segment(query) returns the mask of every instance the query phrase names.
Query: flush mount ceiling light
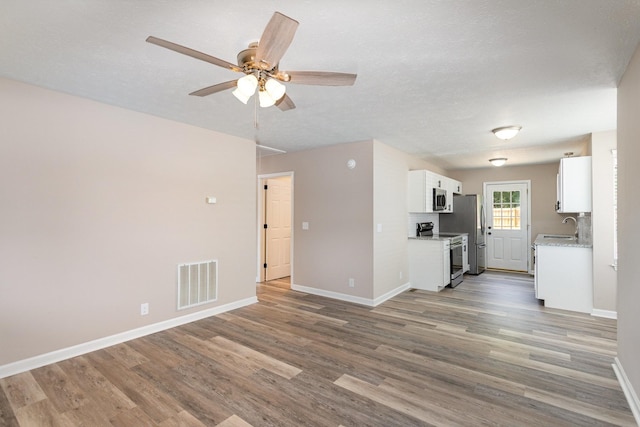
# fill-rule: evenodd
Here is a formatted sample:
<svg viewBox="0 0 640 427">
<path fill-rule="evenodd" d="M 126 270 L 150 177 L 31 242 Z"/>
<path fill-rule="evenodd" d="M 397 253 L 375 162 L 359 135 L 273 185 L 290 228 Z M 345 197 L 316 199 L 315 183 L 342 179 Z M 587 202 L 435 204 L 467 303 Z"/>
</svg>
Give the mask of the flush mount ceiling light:
<svg viewBox="0 0 640 427">
<path fill-rule="evenodd" d="M 508 126 L 496 128 L 492 130 L 496 137 L 503 140 L 508 140 L 516 136 L 522 128 L 521 126 Z"/>
<path fill-rule="evenodd" d="M 508 159 L 506 158 L 494 158 L 489 160 L 489 162 L 494 166 L 499 167 L 505 164 Z"/>
</svg>

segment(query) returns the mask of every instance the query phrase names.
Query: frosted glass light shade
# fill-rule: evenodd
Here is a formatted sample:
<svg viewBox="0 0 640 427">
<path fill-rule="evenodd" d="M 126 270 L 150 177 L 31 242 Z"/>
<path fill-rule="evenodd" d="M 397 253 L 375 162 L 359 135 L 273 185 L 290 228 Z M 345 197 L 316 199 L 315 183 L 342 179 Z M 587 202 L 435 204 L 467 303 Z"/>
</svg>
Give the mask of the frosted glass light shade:
<svg viewBox="0 0 640 427">
<path fill-rule="evenodd" d="M 495 159 L 491 159 L 488 161 L 492 163 L 491 164 L 497 167 L 499 167 L 505 164 L 508 159 L 506 158 L 493 158 Z"/>
<path fill-rule="evenodd" d="M 266 81 L 265 85 L 265 89 L 271 98 L 275 101 L 279 100 L 284 95 L 286 91 L 286 87 L 273 78 L 271 78 Z"/>
<path fill-rule="evenodd" d="M 260 90 L 259 93 L 259 99 L 260 107 L 264 107 L 263 108 L 271 106 L 275 104 L 276 100 L 272 98 L 266 90 Z"/>
<path fill-rule="evenodd" d="M 234 96 L 244 104 L 248 104 L 247 103 L 249 99 L 251 97 L 246 95 L 238 88 L 236 88 L 232 93 Z"/>
<path fill-rule="evenodd" d="M 503 127 L 497 128 L 492 130 L 496 137 L 503 140 L 508 140 L 516 136 L 521 129 L 522 129 L 521 126 L 506 126 L 508 127 Z"/>
<path fill-rule="evenodd" d="M 237 89 L 241 92 L 248 98 L 254 94 L 256 89 L 258 85 L 258 80 L 255 75 L 249 74 L 237 80 Z"/>
</svg>

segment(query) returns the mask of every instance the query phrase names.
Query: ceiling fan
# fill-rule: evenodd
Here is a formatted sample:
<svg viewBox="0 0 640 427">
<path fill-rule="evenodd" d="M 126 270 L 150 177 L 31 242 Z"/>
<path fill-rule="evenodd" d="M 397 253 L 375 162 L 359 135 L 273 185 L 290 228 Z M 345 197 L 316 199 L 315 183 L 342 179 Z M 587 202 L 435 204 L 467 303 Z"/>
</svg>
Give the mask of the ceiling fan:
<svg viewBox="0 0 640 427">
<path fill-rule="evenodd" d="M 245 104 L 257 89 L 261 108 L 275 105 L 282 111 L 293 109 L 295 105 L 289 96 L 285 94 L 286 88 L 281 82 L 310 85 L 341 86 L 354 85 L 357 74 L 315 71 L 280 71 L 279 62 L 291 43 L 299 23 L 279 12 L 275 12 L 264 30 L 259 42 L 250 44 L 248 48 L 241 51 L 237 56 L 237 65 L 178 44 L 150 36 L 145 41 L 177 52 L 246 75 L 239 79 L 216 84 L 193 92 L 188 94 L 201 97 L 234 88 L 233 95 Z"/>
</svg>

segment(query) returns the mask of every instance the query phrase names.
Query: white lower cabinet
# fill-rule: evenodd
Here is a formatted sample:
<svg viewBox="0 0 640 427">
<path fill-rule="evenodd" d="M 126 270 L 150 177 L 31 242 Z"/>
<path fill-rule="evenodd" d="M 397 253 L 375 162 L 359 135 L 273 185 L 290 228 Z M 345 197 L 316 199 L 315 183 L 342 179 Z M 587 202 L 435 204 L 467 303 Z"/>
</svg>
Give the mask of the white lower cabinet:
<svg viewBox="0 0 640 427">
<path fill-rule="evenodd" d="M 450 243 L 449 239 L 440 240 L 420 239 L 409 239 L 408 251 L 409 259 L 409 277 L 412 288 L 433 291 L 440 291 L 450 283 L 451 272 L 450 263 Z"/>
<path fill-rule="evenodd" d="M 544 301 L 545 307 L 591 313 L 593 308 L 592 248 L 586 247 L 535 245 L 535 281 L 536 297 Z"/>
</svg>

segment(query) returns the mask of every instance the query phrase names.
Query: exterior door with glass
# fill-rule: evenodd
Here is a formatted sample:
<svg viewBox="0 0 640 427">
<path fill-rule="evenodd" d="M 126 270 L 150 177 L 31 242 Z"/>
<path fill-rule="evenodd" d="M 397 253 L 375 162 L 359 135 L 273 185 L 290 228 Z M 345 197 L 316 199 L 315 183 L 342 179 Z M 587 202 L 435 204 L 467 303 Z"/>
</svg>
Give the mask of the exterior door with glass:
<svg viewBox="0 0 640 427">
<path fill-rule="evenodd" d="M 515 183 L 488 183 L 485 188 L 487 208 L 487 264 L 488 268 L 518 271 L 528 271 L 529 251 L 528 190 L 529 184 L 525 181 Z"/>
</svg>

